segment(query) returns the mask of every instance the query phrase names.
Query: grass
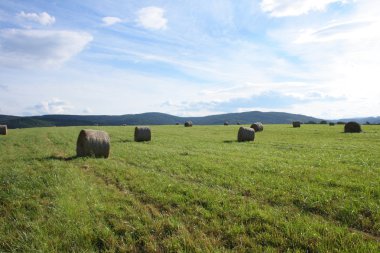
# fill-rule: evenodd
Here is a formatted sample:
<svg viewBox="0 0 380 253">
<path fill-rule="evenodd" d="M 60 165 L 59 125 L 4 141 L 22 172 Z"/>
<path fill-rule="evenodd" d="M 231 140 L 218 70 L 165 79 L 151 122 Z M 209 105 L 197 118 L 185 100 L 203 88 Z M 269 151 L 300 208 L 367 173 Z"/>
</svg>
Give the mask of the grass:
<svg viewBox="0 0 380 253">
<path fill-rule="evenodd" d="M 266 125 L 263 132 L 256 133 L 255 142 L 241 143 L 236 142 L 238 126 L 195 126 L 191 128 L 180 126 L 152 126 L 152 141 L 143 143 L 133 142 L 134 127 L 94 127 L 107 131 L 111 137 L 111 154 L 109 159 L 75 158 L 76 139 L 81 127 L 18 129 L 9 131 L 9 135 L 0 137 L 0 252 L 129 252 L 133 251 L 186 252 L 266 251 L 353 252 L 380 252 L 380 126 L 363 126 L 364 134 L 343 134 L 343 126 L 304 125 L 300 128 L 293 128 L 288 125 Z"/>
</svg>

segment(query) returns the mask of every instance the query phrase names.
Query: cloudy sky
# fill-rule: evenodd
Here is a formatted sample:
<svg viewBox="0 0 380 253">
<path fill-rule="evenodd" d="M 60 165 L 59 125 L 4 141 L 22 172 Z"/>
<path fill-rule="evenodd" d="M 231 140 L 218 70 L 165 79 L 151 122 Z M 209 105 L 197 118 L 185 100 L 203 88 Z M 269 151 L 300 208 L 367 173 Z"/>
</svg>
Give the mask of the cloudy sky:
<svg viewBox="0 0 380 253">
<path fill-rule="evenodd" d="M 203 0 L 128 0 L 49 0 L 0 0 L 0 114 L 21 115 L 66 114 L 108 114 L 115 115 L 148 112 L 162 112 L 182 116 L 193 116 L 257 110 L 264 111 L 279 111 L 304 114 L 328 119 L 336 118 L 380 115 L 380 1 L 368 0 Z"/>
</svg>

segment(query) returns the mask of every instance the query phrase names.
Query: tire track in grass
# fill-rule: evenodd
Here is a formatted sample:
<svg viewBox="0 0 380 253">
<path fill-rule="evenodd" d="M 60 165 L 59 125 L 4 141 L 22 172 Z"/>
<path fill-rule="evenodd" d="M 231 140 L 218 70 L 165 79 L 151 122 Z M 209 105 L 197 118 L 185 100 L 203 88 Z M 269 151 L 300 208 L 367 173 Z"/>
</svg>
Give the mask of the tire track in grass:
<svg viewBox="0 0 380 253">
<path fill-rule="evenodd" d="M 176 180 L 178 184 L 186 184 L 190 186 L 193 184 L 197 185 L 199 188 L 203 187 L 209 189 L 209 190 L 224 191 L 228 194 L 238 196 L 244 196 L 248 199 L 253 200 L 250 196 L 250 194 L 247 196 L 246 192 L 242 191 L 239 189 L 228 187 L 221 185 L 217 184 L 213 185 L 208 183 L 204 183 L 202 180 L 195 178 L 184 177 L 180 175 L 168 172 L 164 170 L 157 168 L 152 168 L 148 166 L 141 165 L 137 167 L 137 163 L 132 162 L 127 163 L 136 169 L 143 169 L 151 171 L 160 175 L 161 176 L 165 176 L 172 179 Z M 354 231 L 361 235 L 365 238 L 370 239 L 375 241 L 379 241 L 379 236 L 371 232 L 361 230 L 346 223 L 342 222 L 331 214 L 327 213 L 324 215 L 312 210 L 306 210 L 300 206 L 296 204 L 288 203 L 295 208 L 303 212 L 307 212 L 310 216 L 317 216 L 323 218 L 326 222 L 330 222 L 336 226 L 343 228 L 346 226 L 349 231 Z M 254 203 L 257 204 L 269 206 L 276 209 L 276 205 L 267 200 L 254 199 Z"/>
<path fill-rule="evenodd" d="M 97 169 L 94 169 L 91 174 L 102 181 L 106 185 L 110 185 L 119 191 L 123 194 L 132 195 L 137 202 L 134 203 L 139 206 L 143 206 L 145 211 L 150 211 L 152 205 L 159 211 L 160 215 L 158 216 L 166 218 L 179 216 L 182 222 L 181 223 L 185 229 L 187 236 L 193 238 L 192 240 L 197 241 L 198 236 L 201 236 L 209 239 L 211 235 L 211 239 L 220 244 L 220 241 L 223 236 L 223 234 L 218 233 L 214 234 L 213 230 L 208 229 L 209 223 L 202 223 L 206 220 L 200 217 L 198 222 L 202 222 L 195 226 L 192 222 L 187 220 L 183 220 L 181 213 L 183 211 L 180 206 L 171 206 L 171 209 L 161 208 L 165 205 L 160 205 L 157 199 L 150 197 L 147 195 L 143 196 L 144 193 L 140 192 L 137 195 L 132 192 L 133 188 L 125 187 L 115 180 L 103 174 L 98 172 L 93 172 Z M 208 208 L 206 202 L 198 202 L 197 201 L 190 203 L 197 205 L 202 208 Z M 203 224 L 203 231 L 196 228 L 201 224 Z M 233 219 L 237 220 L 241 217 L 235 215 Z M 157 218 L 157 215 L 152 215 L 151 219 L 152 218 Z M 227 244 L 222 244 L 226 247 L 229 248 Z M 219 190 L 215 190 L 216 193 Z"/>
<path fill-rule="evenodd" d="M 180 176 L 168 173 L 164 171 L 157 171 L 146 166 L 144 168 L 159 174 L 158 178 L 165 177 L 171 180 L 175 180 L 177 184 L 180 184 L 190 186 L 194 188 L 205 188 L 209 191 L 215 192 L 217 194 L 223 191 L 227 194 L 231 196 L 236 196 L 240 199 L 244 194 L 239 191 L 221 186 L 216 187 L 205 184 L 201 181 L 197 180 L 189 182 L 189 180 Z M 152 197 L 146 198 L 146 193 L 139 192 L 137 195 L 132 192 L 134 189 L 127 186 L 125 187 L 122 182 L 118 180 L 112 179 L 101 173 L 97 171 L 98 177 L 107 178 L 104 180 L 111 184 L 114 184 L 117 189 L 127 194 L 131 194 L 135 196 L 139 202 L 145 206 L 152 205 L 159 209 L 160 213 L 162 213 L 161 207 L 165 205 L 156 205 L 159 203 L 159 199 L 151 198 Z M 280 210 L 282 214 L 285 210 L 281 208 L 279 209 L 271 205 L 267 202 L 254 199 L 249 196 L 243 196 L 245 200 L 260 206 L 262 210 L 268 210 L 268 208 L 276 210 Z M 311 217 L 318 217 L 323 220 L 327 223 L 335 226 L 340 228 L 344 230 L 344 224 L 337 222 L 333 219 L 329 219 L 328 217 L 319 215 L 313 213 L 309 213 L 308 216 L 309 218 L 314 219 Z M 181 207 L 173 207 L 167 215 L 173 215 L 181 211 Z M 358 234 L 363 237 L 372 240 L 374 240 L 376 237 L 367 236 L 367 233 L 362 233 L 359 229 L 356 234 Z M 273 227 L 276 227 L 282 231 L 281 225 L 275 223 L 267 224 Z M 200 202 L 192 202 L 191 205 L 195 204 L 207 209 L 207 205 L 205 206 Z M 131 166 L 136 170 L 141 170 L 141 167 Z M 294 212 L 296 214 L 297 207 L 293 206 Z M 145 194 L 145 197 L 140 196 L 138 195 Z M 191 227 L 191 223 L 185 226 Z M 348 227 L 348 231 L 353 232 Z M 190 227 L 187 231 L 191 231 Z M 192 184 L 198 185 L 196 187 Z M 285 233 L 283 230 L 284 235 L 285 237 Z M 165 211 L 168 209 L 164 209 Z M 149 209 L 146 210 L 150 211 Z"/>
<path fill-rule="evenodd" d="M 104 174 L 103 174 L 96 170 L 96 168 L 92 169 L 88 166 L 82 166 L 81 168 L 87 175 L 90 171 L 92 175 L 101 180 L 105 185 L 110 186 L 111 186 L 119 192 L 124 195 L 131 196 L 136 202 L 136 206 L 146 206 L 147 203 L 138 198 L 136 194 L 135 194 L 128 188 L 123 186 L 123 184 L 117 179 L 112 178 Z M 164 216 L 168 214 L 170 210 L 169 210 L 162 206 L 155 206 L 149 205 L 147 209 L 146 210 L 151 214 L 152 218 L 154 218 L 158 216 Z"/>
<path fill-rule="evenodd" d="M 138 212 L 142 214 L 148 214 L 149 222 L 153 224 L 158 224 L 158 228 L 153 226 L 152 229 L 159 232 L 151 236 L 160 237 L 155 240 L 159 242 L 166 238 L 160 238 L 163 236 L 168 236 L 173 232 L 167 232 L 170 234 L 164 235 L 167 233 L 166 230 L 172 230 L 171 225 L 165 224 L 170 221 L 172 215 L 174 218 L 173 210 L 167 208 L 163 205 L 158 205 L 157 202 L 151 201 L 150 203 L 147 198 L 142 198 L 137 194 L 133 193 L 130 188 L 124 186 L 118 179 L 112 178 L 106 175 L 101 173 L 95 168 L 91 168 L 85 165 L 80 168 L 87 176 L 93 177 L 99 182 L 100 182 L 106 186 L 111 187 L 118 192 L 123 195 L 128 197 L 131 202 L 134 209 Z M 196 241 L 198 236 L 200 236 L 199 232 L 194 234 L 190 232 L 191 230 L 185 223 L 181 223 L 173 230 L 182 232 L 181 236 L 188 239 L 189 245 L 184 245 L 190 248 L 195 249 Z M 116 233 L 118 233 L 117 229 L 115 230 L 114 226 L 110 221 L 106 221 L 111 229 Z M 134 232 L 137 229 L 131 226 L 130 226 Z M 161 249 L 164 251 L 165 247 L 161 245 Z M 139 250 L 143 250 L 142 248 Z"/>
</svg>

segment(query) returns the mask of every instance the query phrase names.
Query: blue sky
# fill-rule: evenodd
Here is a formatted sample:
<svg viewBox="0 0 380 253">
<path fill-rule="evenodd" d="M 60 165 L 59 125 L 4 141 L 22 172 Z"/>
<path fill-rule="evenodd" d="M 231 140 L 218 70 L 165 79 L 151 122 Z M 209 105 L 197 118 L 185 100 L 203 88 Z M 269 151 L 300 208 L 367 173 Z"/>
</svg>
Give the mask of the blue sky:
<svg viewBox="0 0 380 253">
<path fill-rule="evenodd" d="M 62 114 L 108 114 L 115 115 L 156 111 L 183 116 L 195 116 L 256 110 L 298 113 L 324 118 L 337 118 L 380 115 L 380 1 L 366 0 L 271 0 L 149 1 L 139 0 L 121 1 L 101 0 L 30 1 L 2 0 L 0 4 L 0 114 L 23 115 Z"/>
</svg>

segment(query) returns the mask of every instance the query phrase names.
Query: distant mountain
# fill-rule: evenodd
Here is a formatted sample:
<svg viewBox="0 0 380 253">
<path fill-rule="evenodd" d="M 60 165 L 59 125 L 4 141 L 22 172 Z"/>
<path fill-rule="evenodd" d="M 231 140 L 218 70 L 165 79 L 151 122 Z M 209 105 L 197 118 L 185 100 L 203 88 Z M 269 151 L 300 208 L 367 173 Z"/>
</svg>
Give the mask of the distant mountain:
<svg viewBox="0 0 380 253">
<path fill-rule="evenodd" d="M 361 124 L 365 124 L 367 123 L 374 124 L 380 124 L 380 116 L 376 117 L 372 117 L 358 118 L 349 118 L 336 120 L 339 121 L 344 122 L 355 121 Z"/>
<path fill-rule="evenodd" d="M 250 111 L 252 112 L 232 113 L 199 117 L 180 117 L 167 114 L 154 112 L 138 114 L 130 114 L 117 116 L 105 115 L 92 115 L 88 116 L 78 115 L 53 115 L 33 116 L 23 117 L 4 115 L 0 115 L 0 124 L 6 124 L 10 128 L 46 127 L 53 126 L 79 126 L 102 125 L 116 126 L 117 125 L 172 125 L 177 123 L 182 124 L 186 121 L 191 120 L 196 125 L 220 125 L 227 121 L 231 124 L 248 124 L 259 121 L 265 124 L 281 124 L 290 123 L 293 121 L 309 122 L 311 121 L 320 123 L 321 119 L 298 114 L 294 114 L 279 112 L 268 112 Z"/>
</svg>

